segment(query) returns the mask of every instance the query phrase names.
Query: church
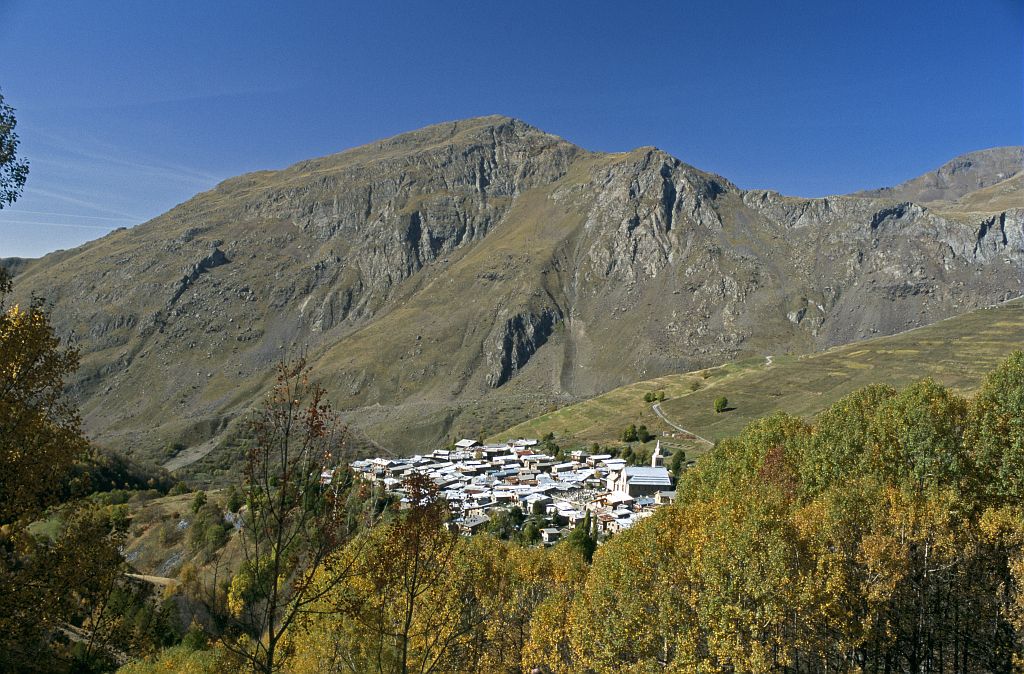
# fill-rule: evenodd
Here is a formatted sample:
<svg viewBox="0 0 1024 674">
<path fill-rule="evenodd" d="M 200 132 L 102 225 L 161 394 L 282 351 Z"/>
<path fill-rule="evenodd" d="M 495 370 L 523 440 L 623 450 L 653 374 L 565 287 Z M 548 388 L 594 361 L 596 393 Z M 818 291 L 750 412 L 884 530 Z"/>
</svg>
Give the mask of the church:
<svg viewBox="0 0 1024 674">
<path fill-rule="evenodd" d="M 672 491 L 674 487 L 672 478 L 664 464 L 664 456 L 661 452 L 659 440 L 652 455 L 651 466 L 623 466 L 619 469 L 610 473 L 607 478 L 607 489 L 612 492 L 623 493 L 635 498 L 642 496 L 653 496 L 659 492 Z"/>
</svg>

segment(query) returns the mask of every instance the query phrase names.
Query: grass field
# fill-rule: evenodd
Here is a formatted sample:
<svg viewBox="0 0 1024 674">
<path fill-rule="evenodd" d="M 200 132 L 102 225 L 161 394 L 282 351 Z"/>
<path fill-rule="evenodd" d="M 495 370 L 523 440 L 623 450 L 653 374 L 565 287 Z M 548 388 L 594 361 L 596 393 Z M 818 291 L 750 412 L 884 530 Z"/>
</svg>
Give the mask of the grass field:
<svg viewBox="0 0 1024 674">
<path fill-rule="evenodd" d="M 644 424 L 654 433 L 676 433 L 676 440 L 697 456 L 707 445 L 687 440 L 661 421 L 643 399 L 645 391 L 665 391 L 662 411 L 672 422 L 713 441 L 736 434 L 750 421 L 779 410 L 808 418 L 853 390 L 876 382 L 901 387 L 926 376 L 965 394 L 977 387 L 985 375 L 1013 350 L 1024 348 L 1024 300 L 1018 299 L 893 336 L 872 339 L 801 357 L 786 356 L 742 361 L 699 372 L 670 375 L 617 388 L 598 397 L 545 414 L 491 437 L 494 441 L 514 437 L 537 437 L 552 431 L 565 446 L 617 443 L 623 428 L 631 423 Z M 720 396 L 727 396 L 731 410 L 717 415 L 713 410 L 713 400 Z M 695 382 L 701 387 L 691 390 Z"/>
</svg>

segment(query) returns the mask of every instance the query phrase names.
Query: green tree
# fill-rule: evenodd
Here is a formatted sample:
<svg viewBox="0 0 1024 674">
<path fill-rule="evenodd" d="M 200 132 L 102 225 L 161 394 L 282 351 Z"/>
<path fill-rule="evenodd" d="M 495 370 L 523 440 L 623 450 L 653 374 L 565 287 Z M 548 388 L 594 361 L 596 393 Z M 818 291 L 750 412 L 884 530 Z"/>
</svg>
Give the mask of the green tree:
<svg viewBox="0 0 1024 674">
<path fill-rule="evenodd" d="M 566 545 L 570 548 L 574 550 L 588 563 L 592 561 L 594 553 L 597 547 L 597 542 L 592 533 L 591 516 L 589 512 L 585 516 L 585 517 L 574 529 L 566 539 Z"/>
<path fill-rule="evenodd" d="M 541 540 L 541 527 L 534 518 L 530 518 L 523 527 L 520 536 L 520 540 L 524 543 L 530 545 L 537 543 Z"/>
<path fill-rule="evenodd" d="M 728 398 L 724 396 L 719 396 L 714 401 L 714 411 L 717 413 L 722 413 L 728 409 Z"/>
<path fill-rule="evenodd" d="M 633 442 L 637 441 L 638 437 L 638 430 L 635 424 L 630 424 L 623 432 L 621 437 L 622 441 L 627 442 Z"/>
<path fill-rule="evenodd" d="M 681 477 L 686 461 L 686 454 L 684 450 L 680 449 L 676 449 L 673 453 L 669 461 L 669 468 L 674 476 L 678 479 Z"/>
<path fill-rule="evenodd" d="M 648 442 L 654 438 L 654 435 L 650 433 L 645 425 L 640 425 L 636 430 L 636 437 L 638 441 L 644 443 Z"/>
<path fill-rule="evenodd" d="M 549 432 L 542 437 L 542 447 L 545 453 L 557 459 L 562 459 L 562 448 L 555 442 L 555 437 L 553 432 Z"/>
<path fill-rule="evenodd" d="M 27 178 L 29 170 L 28 162 L 18 156 L 19 139 L 15 131 L 16 121 L 13 108 L 5 102 L 3 95 L 0 92 L 0 210 L 6 205 L 12 205 L 20 195 Z"/>
<path fill-rule="evenodd" d="M 242 493 L 238 488 L 237 485 L 232 484 L 228 489 L 225 503 L 225 507 L 228 512 L 237 513 L 244 504 L 244 497 Z"/>
<path fill-rule="evenodd" d="M 205 492 L 201 490 L 196 492 L 190 507 L 193 514 L 198 513 L 201 508 L 207 503 L 207 496 Z"/>
<path fill-rule="evenodd" d="M 487 532 L 502 540 L 509 540 L 515 537 L 523 523 L 525 519 L 523 512 L 517 505 L 509 509 L 497 511 L 490 515 L 490 519 L 487 526 Z"/>
</svg>

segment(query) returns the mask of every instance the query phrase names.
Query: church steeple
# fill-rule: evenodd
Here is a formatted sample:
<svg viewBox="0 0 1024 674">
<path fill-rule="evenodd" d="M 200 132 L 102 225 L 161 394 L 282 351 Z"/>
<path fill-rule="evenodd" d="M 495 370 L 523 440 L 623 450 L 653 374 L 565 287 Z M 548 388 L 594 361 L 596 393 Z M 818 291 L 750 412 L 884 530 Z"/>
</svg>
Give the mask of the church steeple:
<svg viewBox="0 0 1024 674">
<path fill-rule="evenodd" d="M 651 465 L 653 467 L 658 467 L 664 465 L 664 456 L 661 451 L 660 444 L 660 439 L 656 442 L 656 446 L 653 453 L 652 452 Z"/>
</svg>

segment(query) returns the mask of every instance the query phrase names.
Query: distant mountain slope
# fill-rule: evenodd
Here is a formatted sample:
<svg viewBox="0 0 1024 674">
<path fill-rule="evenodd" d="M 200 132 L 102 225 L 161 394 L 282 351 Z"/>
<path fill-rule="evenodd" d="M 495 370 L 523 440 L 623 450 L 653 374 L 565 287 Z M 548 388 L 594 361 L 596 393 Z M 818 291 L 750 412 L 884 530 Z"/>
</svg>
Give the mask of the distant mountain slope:
<svg viewBox="0 0 1024 674">
<path fill-rule="evenodd" d="M 926 204 L 937 202 L 955 202 L 979 190 L 985 189 L 1024 173 L 1024 146 L 1006 146 L 971 152 L 957 157 L 933 171 L 895 186 L 860 192 L 851 196 L 871 198 L 882 198 Z M 1024 207 L 1024 194 L 1017 193 L 1020 200 L 1013 206 Z"/>
<path fill-rule="evenodd" d="M 449 435 L 506 427 L 559 404 L 591 396 L 627 382 L 764 353 L 803 353 L 927 323 L 1014 296 L 1024 290 L 1024 210 L 938 213 L 914 204 L 855 197 L 800 199 L 765 191 L 746 191 L 650 147 L 619 154 L 593 154 L 514 119 L 489 117 L 438 125 L 280 170 L 235 177 L 145 224 L 20 266 L 15 294 L 40 294 L 52 302 L 57 329 L 74 336 L 83 351 L 83 367 L 74 385 L 89 431 L 103 442 L 182 467 L 211 450 L 216 458 L 243 414 L 265 390 L 276 359 L 304 351 L 334 400 L 355 426 L 376 442 L 405 451 L 424 448 Z"/>
<path fill-rule="evenodd" d="M 1002 181 L 966 194 L 955 201 L 942 204 L 936 204 L 936 209 L 966 212 L 993 212 L 1024 208 L 1024 170 Z"/>
<path fill-rule="evenodd" d="M 992 369 L 1014 350 L 1024 348 L 1024 298 L 974 311 L 907 332 L 866 340 L 809 355 L 750 359 L 703 371 L 674 374 L 626 385 L 596 397 L 545 414 L 494 434 L 493 439 L 537 437 L 552 431 L 563 445 L 615 444 L 627 424 L 645 424 L 653 433 L 676 433 L 668 442 L 682 443 L 683 436 L 657 416 L 643 399 L 645 393 L 663 391 L 668 398 L 660 406 L 667 420 L 711 441 L 733 436 L 754 419 L 779 411 L 810 417 L 856 389 L 876 382 L 901 387 L 926 376 L 966 394 L 974 390 Z M 729 398 L 731 411 L 715 414 L 712 402 L 721 395 Z M 702 450 L 701 443 L 691 443 L 695 449 Z"/>
<path fill-rule="evenodd" d="M 28 265 L 34 261 L 29 258 L 12 257 L 8 258 L 0 258 L 0 268 L 2 268 L 10 275 L 15 275 L 25 268 Z"/>
</svg>

